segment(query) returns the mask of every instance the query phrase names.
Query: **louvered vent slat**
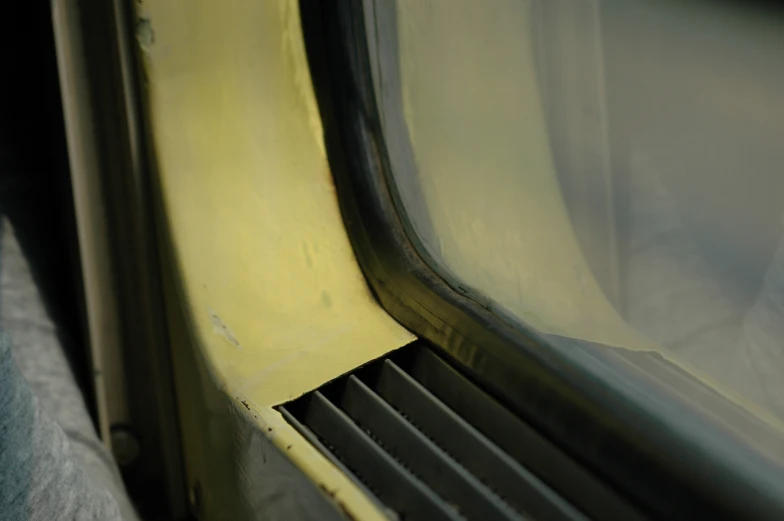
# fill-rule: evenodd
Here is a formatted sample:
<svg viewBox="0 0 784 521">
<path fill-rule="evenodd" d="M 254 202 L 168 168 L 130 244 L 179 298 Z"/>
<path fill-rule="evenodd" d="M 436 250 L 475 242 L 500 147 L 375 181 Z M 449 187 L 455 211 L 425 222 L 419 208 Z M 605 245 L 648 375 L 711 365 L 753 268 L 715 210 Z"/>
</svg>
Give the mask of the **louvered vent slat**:
<svg viewBox="0 0 784 521">
<path fill-rule="evenodd" d="M 589 518 L 607 520 L 640 520 L 639 514 L 616 496 L 614 492 L 559 450 L 527 424 L 422 344 L 415 344 L 325 386 L 280 408 L 284 417 L 369 495 L 395 517 L 409 521 L 420 520 L 519 521 L 524 519 L 585 521 Z"/>
</svg>

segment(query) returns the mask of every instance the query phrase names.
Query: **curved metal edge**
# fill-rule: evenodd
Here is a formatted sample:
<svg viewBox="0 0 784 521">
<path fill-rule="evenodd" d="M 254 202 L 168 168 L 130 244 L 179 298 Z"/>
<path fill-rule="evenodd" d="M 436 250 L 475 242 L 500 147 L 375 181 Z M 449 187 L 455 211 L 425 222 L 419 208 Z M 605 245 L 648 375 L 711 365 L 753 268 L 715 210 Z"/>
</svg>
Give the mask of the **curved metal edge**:
<svg viewBox="0 0 784 521">
<path fill-rule="evenodd" d="M 162 219 L 156 228 L 163 282 L 163 298 L 171 348 L 178 419 L 181 424 L 184 477 L 187 487 L 190 519 L 234 519 L 240 521 L 265 519 L 351 521 L 382 521 L 388 518 L 380 507 L 337 466 L 320 452 L 316 446 L 287 421 L 279 410 L 266 405 L 258 405 L 229 379 L 222 375 L 199 338 L 178 268 L 177 256 L 168 224 Z M 154 190 L 153 201 L 157 215 L 165 216 L 165 205 L 160 191 Z"/>
<path fill-rule="evenodd" d="M 693 517 L 779 519 L 784 512 L 784 498 L 778 465 L 719 429 L 709 416 L 688 406 L 675 392 L 656 385 L 656 380 L 641 370 L 624 364 L 587 342 L 543 335 L 526 326 L 513 327 L 481 305 L 454 290 L 425 263 L 409 241 L 395 207 L 389 183 L 390 165 L 381 131 L 368 58 L 361 0 L 300 3 L 309 62 L 324 126 L 325 140 L 343 215 L 358 261 L 382 305 L 401 323 L 442 349 L 477 381 L 534 426 L 655 517 Z"/>
</svg>

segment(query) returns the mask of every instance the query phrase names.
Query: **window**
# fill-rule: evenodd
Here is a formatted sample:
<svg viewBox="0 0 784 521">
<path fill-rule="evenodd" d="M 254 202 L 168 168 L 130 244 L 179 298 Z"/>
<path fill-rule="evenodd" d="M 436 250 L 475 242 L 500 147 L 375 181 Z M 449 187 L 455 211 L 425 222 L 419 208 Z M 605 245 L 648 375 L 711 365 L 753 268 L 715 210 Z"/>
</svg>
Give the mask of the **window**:
<svg viewBox="0 0 784 521">
<path fill-rule="evenodd" d="M 326 141 L 346 222 L 360 263 L 383 304 L 397 319 L 450 354 L 466 371 L 643 508 L 659 516 L 711 514 L 775 519 L 782 513 L 784 384 L 784 308 L 783 149 L 778 142 L 784 126 L 784 33 L 780 14 L 764 4 L 722 1 L 520 0 L 363 1 L 345 9 L 328 7 L 304 25 L 310 28 L 309 56 L 325 125 Z"/>
<path fill-rule="evenodd" d="M 403 0 L 377 3 L 370 35 L 376 42 L 376 89 L 397 192 L 411 228 L 438 271 L 491 300 L 493 306 L 546 332 L 627 348 L 657 349 L 667 356 L 697 368 L 740 397 L 780 417 L 784 416 L 784 198 L 784 150 L 779 141 L 784 132 L 784 27 L 752 9 L 705 2 L 543 1 L 447 2 Z"/>
</svg>

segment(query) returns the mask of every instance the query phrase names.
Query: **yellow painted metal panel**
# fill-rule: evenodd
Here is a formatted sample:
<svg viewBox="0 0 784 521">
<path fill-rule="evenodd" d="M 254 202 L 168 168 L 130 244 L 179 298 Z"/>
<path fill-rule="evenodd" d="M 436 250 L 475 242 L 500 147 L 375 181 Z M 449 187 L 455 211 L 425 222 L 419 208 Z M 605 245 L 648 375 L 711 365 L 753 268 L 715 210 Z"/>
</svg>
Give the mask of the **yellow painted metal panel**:
<svg viewBox="0 0 784 521">
<path fill-rule="evenodd" d="M 153 136 L 166 215 L 194 324 L 219 373 L 258 405 L 274 405 L 296 397 L 334 377 L 413 339 L 375 303 L 356 263 L 339 212 L 321 135 L 320 122 L 310 81 L 295 1 L 231 1 L 154 0 L 145 2 L 140 11 L 150 34 L 143 38 Z"/>
<path fill-rule="evenodd" d="M 143 55 L 152 144 L 165 223 L 190 336 L 200 355 L 213 382 L 255 426 L 348 510 L 364 520 L 382 516 L 363 494 L 341 473 L 281 419 L 272 407 L 297 397 L 350 370 L 413 340 L 413 336 L 384 312 L 372 297 L 355 259 L 339 211 L 323 143 L 322 132 L 304 50 L 297 4 L 294 0 L 249 1 L 245 0 L 147 0 L 137 4 L 136 36 Z M 200 447 L 187 448 L 190 477 L 209 468 L 192 459 Z"/>
</svg>

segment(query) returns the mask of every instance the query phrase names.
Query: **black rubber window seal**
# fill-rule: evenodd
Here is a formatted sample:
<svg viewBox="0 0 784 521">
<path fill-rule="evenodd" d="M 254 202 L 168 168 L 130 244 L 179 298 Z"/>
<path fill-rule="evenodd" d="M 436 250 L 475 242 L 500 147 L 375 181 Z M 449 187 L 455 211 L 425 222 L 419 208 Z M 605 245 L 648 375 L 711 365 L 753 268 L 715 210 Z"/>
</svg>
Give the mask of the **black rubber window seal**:
<svg viewBox="0 0 784 521">
<path fill-rule="evenodd" d="M 358 261 L 378 301 L 395 319 L 450 357 L 465 373 L 547 437 L 630 500 L 647 517 L 665 519 L 784 519 L 784 471 L 777 456 L 784 450 L 776 432 L 655 354 L 642 354 L 542 333 L 491 311 L 484 302 L 458 290 L 432 269 L 412 242 L 396 206 L 390 162 L 382 133 L 369 60 L 362 0 L 300 0 L 300 10 L 309 64 L 323 126 L 326 147 L 344 221 Z M 701 396 L 699 408 L 687 397 Z"/>
</svg>

